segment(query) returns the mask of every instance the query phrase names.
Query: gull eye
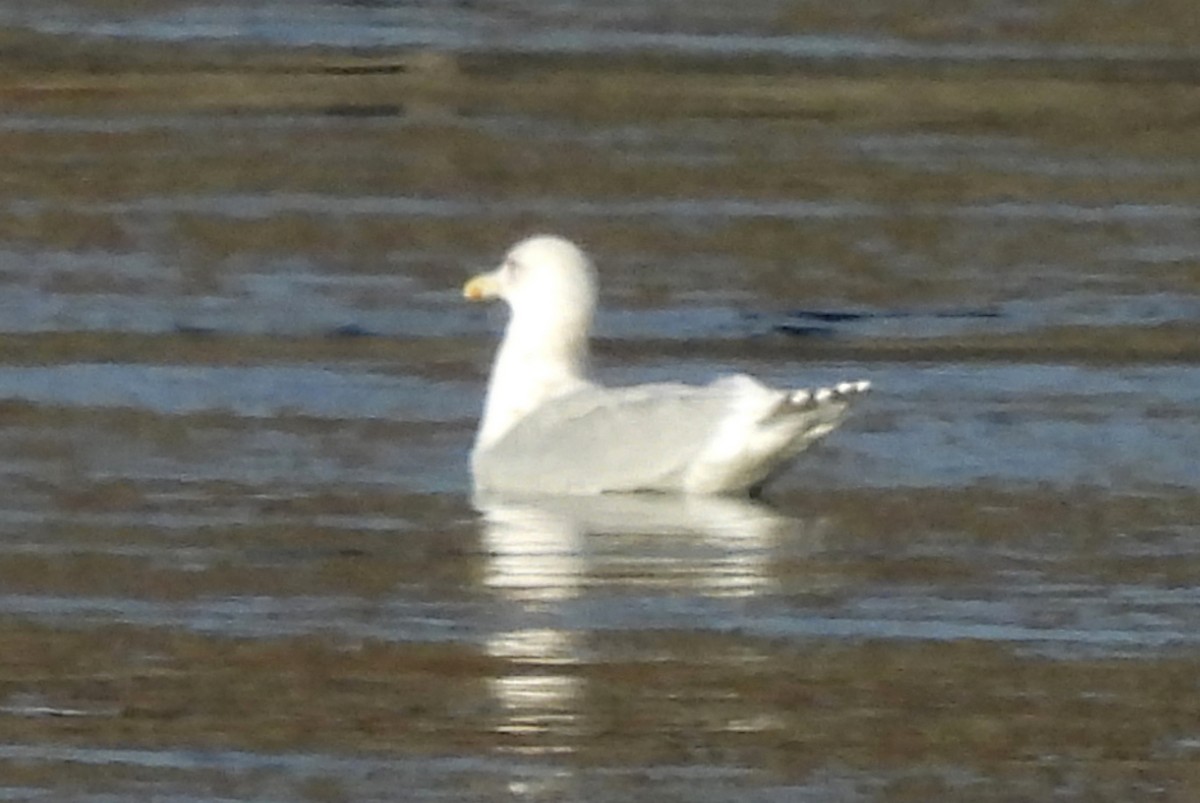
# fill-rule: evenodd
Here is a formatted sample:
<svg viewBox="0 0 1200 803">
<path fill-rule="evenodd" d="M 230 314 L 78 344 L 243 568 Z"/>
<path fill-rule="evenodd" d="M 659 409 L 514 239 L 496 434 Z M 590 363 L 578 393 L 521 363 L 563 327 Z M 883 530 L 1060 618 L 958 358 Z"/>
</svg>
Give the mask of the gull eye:
<svg viewBox="0 0 1200 803">
<path fill-rule="evenodd" d="M 516 276 L 520 271 L 520 263 L 510 257 L 511 258 L 506 259 L 502 267 L 505 272 L 512 276 Z"/>
</svg>

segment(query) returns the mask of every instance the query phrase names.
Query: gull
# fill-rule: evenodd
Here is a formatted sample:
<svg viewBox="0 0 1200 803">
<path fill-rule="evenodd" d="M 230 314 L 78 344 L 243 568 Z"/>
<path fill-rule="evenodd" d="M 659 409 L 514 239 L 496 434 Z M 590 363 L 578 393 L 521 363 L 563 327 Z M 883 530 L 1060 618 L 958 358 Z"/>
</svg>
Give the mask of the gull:
<svg viewBox="0 0 1200 803">
<path fill-rule="evenodd" d="M 591 494 L 651 491 L 664 493 L 756 495 L 809 445 L 838 426 L 852 402 L 871 387 L 867 381 L 849 381 L 826 387 L 788 390 L 774 389 L 745 374 L 724 376 L 706 385 L 659 383 L 607 388 L 589 377 L 589 335 L 597 303 L 596 272 L 589 257 L 575 244 L 558 236 L 538 235 L 515 244 L 497 269 L 474 277 L 462 289 L 470 301 L 503 299 L 511 313 L 490 374 L 482 418 L 470 456 L 476 491 L 524 494 Z"/>
</svg>

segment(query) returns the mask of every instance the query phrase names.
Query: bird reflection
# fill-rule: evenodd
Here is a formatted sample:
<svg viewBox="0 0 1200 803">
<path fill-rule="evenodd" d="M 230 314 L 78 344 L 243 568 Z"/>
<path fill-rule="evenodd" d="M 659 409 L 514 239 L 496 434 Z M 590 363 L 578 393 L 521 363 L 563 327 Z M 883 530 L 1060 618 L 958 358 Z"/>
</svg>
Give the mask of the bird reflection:
<svg viewBox="0 0 1200 803">
<path fill-rule="evenodd" d="M 629 628 L 620 618 L 647 596 L 669 594 L 673 599 L 745 597 L 772 591 L 771 563 L 781 549 L 793 554 L 819 548 L 821 528 L 784 515 L 763 504 L 742 499 L 654 495 L 609 495 L 585 497 L 477 497 L 474 502 L 482 517 L 486 562 L 483 580 L 501 602 L 487 647 L 489 654 L 507 659 L 508 671 L 489 682 L 501 710 L 496 732 L 512 737 L 511 749 L 525 754 L 568 753 L 583 730 L 581 707 L 585 680 L 574 667 L 583 662 L 588 630 Z"/>
<path fill-rule="evenodd" d="M 720 595 L 756 593 L 771 582 L 765 568 L 773 546 L 787 537 L 812 538 L 811 528 L 764 505 L 742 499 L 641 494 L 576 497 L 476 497 L 475 504 L 484 517 L 486 545 L 491 556 L 485 583 L 511 599 L 568 599 L 589 586 L 605 584 L 689 588 L 695 592 Z"/>
</svg>

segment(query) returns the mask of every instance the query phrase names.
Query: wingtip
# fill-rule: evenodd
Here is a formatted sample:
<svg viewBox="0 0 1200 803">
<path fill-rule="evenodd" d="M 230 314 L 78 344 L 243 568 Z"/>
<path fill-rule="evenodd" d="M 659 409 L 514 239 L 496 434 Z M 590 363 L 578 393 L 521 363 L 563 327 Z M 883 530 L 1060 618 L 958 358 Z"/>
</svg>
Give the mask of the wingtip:
<svg viewBox="0 0 1200 803">
<path fill-rule="evenodd" d="M 814 407 L 836 401 L 843 401 L 860 394 L 867 392 L 871 387 L 871 383 L 866 380 L 840 382 L 833 386 L 824 386 L 813 389 L 804 389 L 793 391 L 788 397 L 791 404 L 797 407 Z"/>
<path fill-rule="evenodd" d="M 871 386 L 870 382 L 866 380 L 860 380 L 856 381 L 847 381 L 839 383 L 833 388 L 834 395 L 840 398 L 847 397 L 863 393 L 869 390 Z"/>
</svg>

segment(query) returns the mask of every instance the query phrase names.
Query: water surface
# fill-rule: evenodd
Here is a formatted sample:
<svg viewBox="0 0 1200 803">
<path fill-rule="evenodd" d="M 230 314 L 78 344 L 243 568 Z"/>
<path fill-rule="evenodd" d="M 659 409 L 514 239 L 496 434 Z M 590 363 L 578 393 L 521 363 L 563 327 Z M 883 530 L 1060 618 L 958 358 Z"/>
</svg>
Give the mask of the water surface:
<svg viewBox="0 0 1200 803">
<path fill-rule="evenodd" d="M 1194 799 L 1200 715 L 1194 691 L 1200 628 L 1200 373 L 1196 102 L 1187 80 L 1197 49 L 1164 11 L 1005 3 L 964 10 L 814 3 L 694 4 L 686 14 L 655 4 L 460 5 L 86 2 L 6 6 L 0 119 L 0 333 L 0 797 L 24 800 L 831 800 Z M 603 291 L 596 362 L 607 382 L 700 381 L 740 370 L 786 386 L 868 378 L 876 389 L 853 418 L 780 480 L 765 500 L 472 498 L 465 464 L 503 311 L 463 304 L 460 283 L 533 230 L 576 237 L 600 262 Z"/>
</svg>

